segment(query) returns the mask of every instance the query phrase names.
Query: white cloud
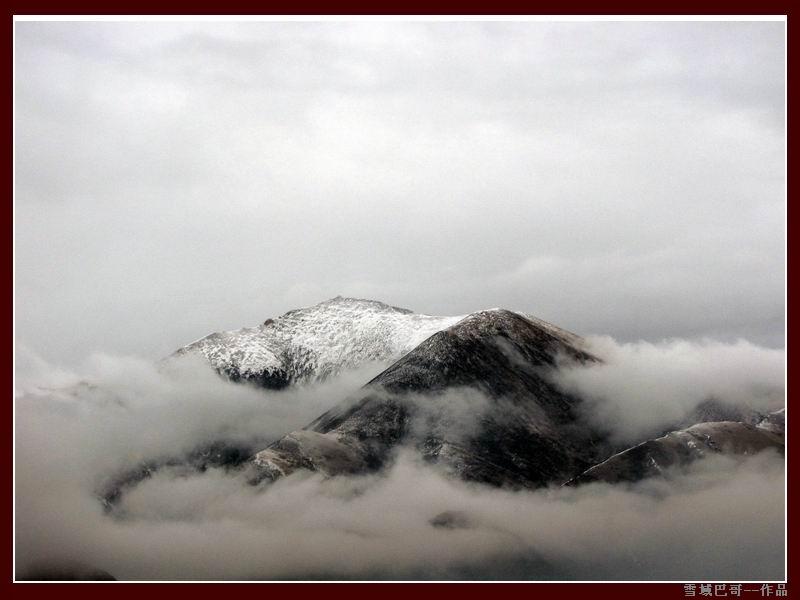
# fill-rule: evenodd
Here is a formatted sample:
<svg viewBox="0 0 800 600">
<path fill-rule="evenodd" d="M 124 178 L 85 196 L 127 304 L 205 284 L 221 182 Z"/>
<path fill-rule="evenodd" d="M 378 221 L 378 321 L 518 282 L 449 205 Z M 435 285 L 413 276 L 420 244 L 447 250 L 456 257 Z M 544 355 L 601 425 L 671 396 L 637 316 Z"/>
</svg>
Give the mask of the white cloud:
<svg viewBox="0 0 800 600">
<path fill-rule="evenodd" d="M 654 342 L 618 343 L 612 337 L 590 337 L 587 341 L 587 348 L 604 362 L 580 366 L 565 364 L 555 375 L 556 381 L 565 389 L 586 400 L 585 410 L 589 417 L 611 431 L 617 438 L 630 442 L 658 433 L 660 429 L 678 423 L 702 402 L 711 399 L 732 406 L 745 406 L 757 411 L 767 412 L 785 407 L 785 351 L 756 346 L 743 340 L 729 344 L 708 340 L 696 342 L 677 339 Z"/>
<path fill-rule="evenodd" d="M 207 332 L 249 325 L 330 296 L 362 293 L 430 314 L 460 314 L 492 305 L 524 310 L 580 332 L 609 333 L 623 339 L 707 336 L 782 345 L 785 196 L 782 23 L 294 23 L 204 24 L 16 23 L 16 203 L 17 329 L 20 339 L 50 360 L 75 364 L 96 350 L 158 357 Z"/>
<path fill-rule="evenodd" d="M 165 467 L 123 494 L 116 518 L 104 513 L 96 493 L 103 480 L 140 461 L 179 452 L 224 434 L 229 439 L 275 438 L 304 424 L 352 390 L 364 373 L 325 384 L 279 393 L 223 383 L 206 367 L 187 361 L 161 373 L 140 360 L 102 356 L 93 360 L 79 376 L 97 386 L 22 394 L 16 404 L 16 575 L 77 563 L 108 571 L 120 579 L 447 578 L 642 579 L 779 579 L 783 577 L 783 459 L 770 452 L 741 461 L 709 459 L 667 479 L 617 487 L 595 484 L 581 487 L 515 492 L 452 480 L 403 451 L 387 473 L 327 479 L 303 471 L 263 488 L 247 485 L 242 474 L 211 469 L 200 475 Z M 430 410 L 466 430 L 486 407 L 479 396 L 452 391 Z M 456 513 L 466 528 L 434 527 L 430 521 L 447 510 Z M 651 354 L 663 355 L 664 349 L 627 350 L 644 356 L 642 372 L 650 375 Z M 691 353 L 678 345 L 671 353 L 686 356 L 683 366 L 691 365 Z M 751 347 L 727 350 L 752 356 Z M 769 370 L 773 360 L 765 354 L 762 366 Z"/>
</svg>

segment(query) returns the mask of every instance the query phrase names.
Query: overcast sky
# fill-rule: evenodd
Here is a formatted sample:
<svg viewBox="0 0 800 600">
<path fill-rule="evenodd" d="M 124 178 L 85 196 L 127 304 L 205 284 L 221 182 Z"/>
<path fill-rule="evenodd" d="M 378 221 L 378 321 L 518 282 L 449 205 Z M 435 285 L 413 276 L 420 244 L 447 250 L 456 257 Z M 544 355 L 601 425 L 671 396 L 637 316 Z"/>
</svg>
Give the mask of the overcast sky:
<svg viewBox="0 0 800 600">
<path fill-rule="evenodd" d="M 272 316 L 340 294 L 371 298 L 431 314 L 458 314 L 495 306 L 527 311 L 581 334 L 609 334 L 621 340 L 708 337 L 783 346 L 785 242 L 784 23 L 26 23 L 15 25 L 16 342 L 49 360 L 70 365 L 99 350 L 158 358 L 211 331 L 254 325 Z"/>
</svg>

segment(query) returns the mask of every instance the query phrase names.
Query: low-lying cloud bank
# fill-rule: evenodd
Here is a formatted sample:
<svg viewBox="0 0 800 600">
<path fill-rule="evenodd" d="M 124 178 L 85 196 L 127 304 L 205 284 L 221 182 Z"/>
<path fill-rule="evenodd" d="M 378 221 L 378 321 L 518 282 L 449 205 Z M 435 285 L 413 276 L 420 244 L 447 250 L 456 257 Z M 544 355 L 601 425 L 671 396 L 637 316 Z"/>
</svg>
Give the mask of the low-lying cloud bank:
<svg viewBox="0 0 800 600">
<path fill-rule="evenodd" d="M 105 511 L 95 492 L 106 478 L 143 460 L 178 454 L 211 439 L 272 440 L 307 423 L 370 378 L 377 366 L 323 384 L 275 393 L 224 383 L 203 364 L 186 359 L 161 369 L 134 359 L 97 357 L 76 380 L 92 382 L 57 391 L 32 388 L 32 378 L 20 377 L 16 407 L 16 575 L 77 562 L 124 579 L 700 579 L 781 579 L 784 572 L 784 461 L 775 453 L 763 453 L 740 462 L 716 456 L 664 480 L 645 481 L 633 486 L 586 485 L 581 487 L 517 492 L 463 483 L 446 477 L 403 450 L 388 472 L 370 476 L 325 478 L 301 472 L 264 487 L 248 486 L 241 473 L 214 468 L 198 474 L 165 467 L 127 492 L 112 515 Z M 483 410 L 482 400 L 466 396 L 455 415 Z M 763 360 L 760 373 L 771 373 L 773 357 L 756 348 Z M 702 363 L 694 381 L 717 382 L 716 377 L 701 378 Z M 754 351 L 732 346 L 731 357 Z M 607 380 L 624 386 L 621 375 Z M 654 365 L 650 354 L 640 367 Z M 59 373 L 62 383 L 74 375 Z M 632 420 L 631 430 L 646 423 Z"/>
<path fill-rule="evenodd" d="M 317 475 L 297 474 L 262 490 L 245 486 L 240 478 L 215 471 L 183 478 L 163 471 L 135 488 L 123 501 L 126 519 L 106 517 L 85 490 L 64 480 L 49 483 L 52 495 L 18 507 L 18 567 L 76 558 L 125 579 L 307 579 L 500 578 L 525 579 L 770 579 L 783 577 L 783 463 L 777 456 L 764 454 L 739 465 L 723 460 L 711 461 L 670 481 L 650 481 L 628 489 L 601 485 L 536 492 L 512 492 L 468 485 L 447 479 L 407 459 L 400 459 L 386 476 L 324 479 Z M 461 516 L 458 528 L 434 527 L 430 521 L 447 510 Z"/>
<path fill-rule="evenodd" d="M 709 340 L 703 341 L 669 340 L 656 344 L 647 342 L 619 343 L 609 336 L 587 337 L 587 347 L 604 362 L 582 366 L 564 364 L 555 376 L 562 388 L 586 400 L 585 412 L 588 418 L 606 428 L 619 441 L 630 442 L 658 433 L 660 429 L 678 423 L 704 401 L 713 400 L 732 407 L 745 407 L 766 413 L 785 406 L 785 350 L 760 347 L 743 340 L 730 344 Z"/>
<path fill-rule="evenodd" d="M 66 452 L 73 468 L 95 474 L 189 451 L 214 439 L 237 443 L 262 443 L 271 441 L 292 430 L 303 426 L 360 386 L 380 369 L 380 365 L 370 365 L 320 384 L 294 388 L 278 393 L 271 393 L 246 385 L 233 385 L 220 378 L 200 357 L 189 355 L 158 364 L 137 358 L 94 355 L 80 374 L 55 371 L 62 388 L 34 386 L 30 375 L 23 375 L 17 391 L 17 451 L 22 454 L 27 451 L 54 453 Z"/>
</svg>

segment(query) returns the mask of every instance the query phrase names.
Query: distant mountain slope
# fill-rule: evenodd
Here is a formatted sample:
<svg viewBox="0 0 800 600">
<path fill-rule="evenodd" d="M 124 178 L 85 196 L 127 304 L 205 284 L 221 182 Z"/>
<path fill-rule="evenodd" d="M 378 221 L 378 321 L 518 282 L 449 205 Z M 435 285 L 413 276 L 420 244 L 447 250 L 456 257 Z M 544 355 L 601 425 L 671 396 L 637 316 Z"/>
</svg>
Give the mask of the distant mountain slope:
<svg viewBox="0 0 800 600">
<path fill-rule="evenodd" d="M 558 390 L 545 375 L 562 355 L 581 362 L 597 360 L 580 347 L 579 338 L 548 324 L 505 310 L 496 309 L 474 313 L 433 335 L 368 383 L 357 397 L 346 400 L 302 430 L 291 433 L 254 457 L 255 479 L 273 479 L 301 468 L 316 470 L 329 474 L 364 472 L 382 467 L 399 445 L 414 447 L 427 461 L 438 463 L 466 479 L 501 485 L 533 487 L 555 481 L 562 482 L 608 453 L 597 434 L 584 423 L 579 424 L 576 410 L 579 400 Z"/>
<path fill-rule="evenodd" d="M 784 449 L 782 410 L 769 415 L 758 425 L 740 422 L 728 421 L 699 423 L 686 429 L 671 432 L 661 437 L 644 442 L 614 455 L 601 463 L 590 468 L 568 483 L 572 485 L 601 481 L 609 483 L 634 482 L 648 477 L 662 474 L 666 469 L 685 465 L 712 454 L 745 455 L 752 454 L 771 448 L 783 453 Z"/>
<path fill-rule="evenodd" d="M 320 379 L 371 362 L 396 360 L 433 334 L 459 321 L 462 317 L 441 317 L 416 314 L 409 310 L 395 307 L 376 301 L 337 297 L 313 306 L 290 311 L 257 327 L 211 334 L 178 350 L 175 354 L 200 353 L 221 373 L 235 381 L 249 381 L 270 389 L 280 389 L 294 382 Z"/>
<path fill-rule="evenodd" d="M 765 414 L 744 403 L 737 403 L 725 402 L 715 398 L 710 398 L 701 402 L 678 422 L 673 424 L 669 429 L 673 430 L 684 429 L 698 423 L 709 422 L 734 421 L 755 425 L 765 418 Z"/>
<path fill-rule="evenodd" d="M 764 416 L 756 425 L 759 429 L 764 429 L 780 435 L 785 435 L 785 408 L 773 411 Z"/>
</svg>

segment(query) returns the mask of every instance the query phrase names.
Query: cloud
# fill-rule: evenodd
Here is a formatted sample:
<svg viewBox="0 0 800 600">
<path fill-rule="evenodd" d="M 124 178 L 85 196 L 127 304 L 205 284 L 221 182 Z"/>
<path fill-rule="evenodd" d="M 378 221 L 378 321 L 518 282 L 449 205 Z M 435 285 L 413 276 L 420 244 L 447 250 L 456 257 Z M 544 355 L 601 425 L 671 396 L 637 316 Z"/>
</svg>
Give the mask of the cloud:
<svg viewBox="0 0 800 600">
<path fill-rule="evenodd" d="M 157 358 L 208 332 L 249 325 L 337 294 L 372 297 L 430 314 L 462 314 L 494 305 L 529 312 L 577 332 L 609 333 L 623 340 L 709 336 L 783 345 L 785 260 L 784 23 L 755 23 L 16 23 L 15 27 L 15 188 L 17 334 L 47 359 L 74 367 L 96 350 Z"/>
<path fill-rule="evenodd" d="M 95 491 L 104 479 L 145 462 L 180 456 L 210 442 L 219 441 L 256 448 L 265 446 L 287 432 L 304 426 L 380 370 L 381 365 L 367 365 L 322 384 L 299 386 L 276 394 L 245 385 L 231 385 L 216 375 L 200 357 L 187 355 L 160 365 L 136 358 L 94 355 L 72 379 L 78 383 L 65 388 L 37 387 L 29 383 L 27 389 L 17 390 L 16 421 L 19 455 L 58 457 L 55 462 L 64 468 L 69 478 L 78 478 L 83 486 Z"/>
<path fill-rule="evenodd" d="M 654 342 L 621 343 L 608 336 L 587 338 L 587 349 L 602 358 L 603 362 L 584 366 L 566 363 L 554 375 L 556 382 L 564 389 L 584 399 L 587 416 L 612 432 L 617 439 L 630 442 L 658 433 L 660 429 L 676 425 L 702 402 L 710 399 L 732 406 L 744 406 L 758 411 L 767 412 L 785 406 L 785 351 L 757 346 L 743 340 L 728 344 L 710 340 L 696 342 L 677 339 Z"/>
<path fill-rule="evenodd" d="M 439 436 L 451 443 L 461 444 L 478 432 L 484 417 L 492 408 L 495 402 L 480 391 L 466 387 L 448 389 L 440 393 L 432 394 L 407 394 L 404 399 L 412 408 L 409 435 L 422 439 Z"/>
<path fill-rule="evenodd" d="M 220 433 L 271 437 L 299 427 L 353 389 L 367 374 L 285 392 L 268 392 L 222 382 L 207 367 L 183 360 L 166 372 L 137 359 L 99 356 L 78 377 L 92 383 L 67 391 L 41 390 L 24 392 L 16 401 L 16 574 L 77 563 L 106 571 L 120 579 L 427 579 L 779 579 L 783 577 L 783 459 L 768 452 L 739 462 L 717 456 L 663 479 L 616 487 L 602 484 L 518 492 L 465 483 L 448 477 L 403 449 L 387 472 L 365 476 L 326 478 L 302 471 L 267 486 L 248 486 L 242 473 L 212 468 L 201 474 L 165 467 L 124 494 L 116 511 L 106 514 L 96 495 L 97 483 L 122 465 L 195 445 Z M 446 405 L 430 405 L 431 413 L 463 424 L 465 434 L 484 405 L 480 397 L 453 390 Z M 432 525 L 441 513 L 454 515 L 452 528 Z"/>
<path fill-rule="evenodd" d="M 19 509 L 18 526 L 18 565 L 23 571 L 30 559 L 57 561 L 78 556 L 87 564 L 98 565 L 122 579 L 351 579 L 453 578 L 614 579 L 780 579 L 783 575 L 783 471 L 780 457 L 763 455 L 742 465 L 710 460 L 703 468 L 669 481 L 617 489 L 600 485 L 539 492 L 510 492 L 458 483 L 402 456 L 386 476 L 324 480 L 317 475 L 297 474 L 261 490 L 244 485 L 241 479 L 214 471 L 188 477 L 159 473 L 133 490 L 124 500 L 125 519 L 116 520 L 104 515 L 78 490 L 59 487 L 59 501 L 46 494 L 43 501 Z M 452 529 L 433 527 L 431 521 L 444 511 L 456 511 L 468 525 Z"/>
<path fill-rule="evenodd" d="M 243 485 L 234 474 L 213 470 L 199 476 L 164 469 L 123 497 L 125 519 L 107 516 L 95 496 L 99 482 L 127 467 L 192 448 L 215 437 L 259 444 L 302 426 L 368 379 L 364 374 L 275 394 L 223 383 L 204 367 L 182 362 L 167 373 L 149 364 L 204 333 L 247 325 L 338 294 L 375 298 L 430 314 L 460 314 L 495 305 L 531 313 L 577 332 L 608 332 L 629 345 L 594 340 L 608 355 L 603 367 L 566 373 L 563 384 L 589 394 L 594 416 L 624 437 L 639 434 L 712 394 L 765 406 L 782 394 L 783 352 L 752 345 L 784 345 L 785 134 L 784 23 L 31 23 L 15 24 L 15 250 L 17 562 L 19 569 L 79 560 L 123 578 L 423 577 L 769 579 L 782 576 L 782 462 L 768 456 L 696 466 L 692 476 L 633 487 L 510 493 L 455 483 L 403 456 L 384 477 L 322 479 L 298 474 L 262 491 Z M 458 395 L 426 416 L 451 419 L 466 435 L 481 409 L 481 398 Z M 438 511 L 462 511 L 470 527 L 452 529 L 430 526 Z M 722 341 L 657 343 L 668 336 Z"/>
</svg>

